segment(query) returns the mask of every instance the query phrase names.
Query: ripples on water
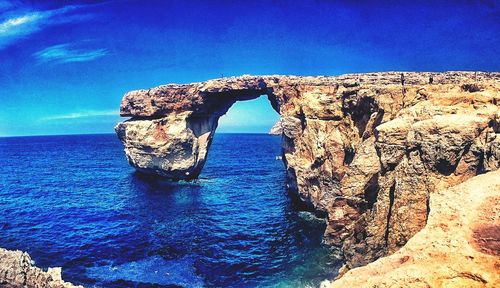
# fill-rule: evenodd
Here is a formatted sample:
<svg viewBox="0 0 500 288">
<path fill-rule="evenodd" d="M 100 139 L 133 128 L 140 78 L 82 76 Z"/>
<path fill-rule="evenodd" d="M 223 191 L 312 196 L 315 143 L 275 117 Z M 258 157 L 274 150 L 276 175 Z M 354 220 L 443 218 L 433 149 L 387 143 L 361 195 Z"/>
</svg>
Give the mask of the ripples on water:
<svg viewBox="0 0 500 288">
<path fill-rule="evenodd" d="M 321 280 L 334 277 L 339 264 L 329 257 L 329 250 L 320 244 L 324 225 L 321 221 L 307 220 L 303 213 L 294 210 L 285 189 L 285 174 L 282 162 L 274 158 L 280 154 L 280 138 L 261 134 L 216 134 L 209 156 L 200 180 L 188 182 L 153 181 L 140 176 L 126 163 L 121 145 L 114 135 L 95 135 L 0 138 L 0 247 L 28 251 L 39 267 L 62 266 L 64 279 L 90 287 L 272 287 L 288 287 L 317 286 Z"/>
</svg>

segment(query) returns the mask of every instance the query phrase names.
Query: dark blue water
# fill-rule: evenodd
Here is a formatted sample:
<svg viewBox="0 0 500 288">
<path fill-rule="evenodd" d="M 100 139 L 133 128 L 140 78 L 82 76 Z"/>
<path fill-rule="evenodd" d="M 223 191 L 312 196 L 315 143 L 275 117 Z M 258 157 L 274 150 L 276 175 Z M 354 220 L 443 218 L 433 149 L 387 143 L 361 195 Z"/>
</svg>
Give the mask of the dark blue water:
<svg viewBox="0 0 500 288">
<path fill-rule="evenodd" d="M 324 223 L 306 213 L 295 210 L 285 190 L 285 176 L 283 163 L 275 158 L 280 152 L 280 138 L 266 135 L 248 134 L 217 134 L 200 180 L 189 182 L 152 181 L 137 174 L 126 162 L 121 145 L 114 135 L 95 135 L 0 138 L 0 247 L 28 251 L 40 267 L 62 266 L 64 279 L 90 287 L 204 287 L 298 287 L 318 285 L 321 280 L 333 277 L 338 264 L 330 258 L 328 249 L 320 244 Z"/>
</svg>

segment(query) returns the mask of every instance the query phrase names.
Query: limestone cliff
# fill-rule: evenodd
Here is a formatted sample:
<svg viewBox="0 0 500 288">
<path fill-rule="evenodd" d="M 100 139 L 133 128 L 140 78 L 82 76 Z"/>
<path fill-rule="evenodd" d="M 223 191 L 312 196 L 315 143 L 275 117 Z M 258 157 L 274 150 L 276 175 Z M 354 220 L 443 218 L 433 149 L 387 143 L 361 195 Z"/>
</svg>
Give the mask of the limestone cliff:
<svg viewBox="0 0 500 288">
<path fill-rule="evenodd" d="M 338 280 L 332 283 L 326 282 L 322 283 L 322 287 L 340 288 L 347 287 L 370 287 L 374 288 L 393 287 L 500 287 L 500 240 L 500 170 L 474 177 L 461 184 L 448 189 L 438 190 L 430 196 L 430 212 L 426 227 L 419 232 L 401 249 L 390 256 L 382 258 L 365 266 L 351 270 Z"/>
<path fill-rule="evenodd" d="M 132 118 L 117 125 L 115 129 L 124 146 L 128 161 L 139 171 L 176 179 L 195 179 L 203 167 L 218 120 L 236 101 L 247 100 L 266 95 L 274 109 L 281 115 L 283 131 L 283 158 L 287 171 L 289 188 L 311 209 L 327 217 L 326 242 L 342 248 L 348 268 L 361 266 L 398 250 L 414 235 L 424 227 L 428 219 L 430 195 L 465 181 L 475 175 L 498 169 L 500 165 L 500 73 L 449 72 L 443 73 L 412 73 L 389 72 L 379 73 L 342 75 L 337 77 L 253 76 L 217 79 L 204 82 L 180 85 L 172 84 L 149 89 L 129 92 L 123 98 L 120 109 L 121 115 Z"/>
<path fill-rule="evenodd" d="M 0 287 L 9 288 L 16 288 L 20 287 L 35 288 L 84 288 L 81 286 L 75 286 L 70 283 L 66 282 L 61 279 L 61 268 L 49 268 L 47 272 L 33 266 L 33 262 L 27 253 L 19 251 L 11 251 L 0 248 Z"/>
<path fill-rule="evenodd" d="M 268 134 L 273 135 L 282 135 L 283 133 L 283 126 L 282 119 L 279 119 L 273 126 L 270 130 Z"/>
</svg>

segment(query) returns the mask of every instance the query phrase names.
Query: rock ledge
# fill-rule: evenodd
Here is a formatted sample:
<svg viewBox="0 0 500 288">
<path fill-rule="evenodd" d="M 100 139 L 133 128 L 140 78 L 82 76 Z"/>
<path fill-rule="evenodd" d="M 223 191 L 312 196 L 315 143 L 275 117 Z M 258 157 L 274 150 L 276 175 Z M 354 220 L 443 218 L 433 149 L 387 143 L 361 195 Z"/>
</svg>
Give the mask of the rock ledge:
<svg viewBox="0 0 500 288">
<path fill-rule="evenodd" d="M 451 188 L 438 191 L 429 197 L 431 210 L 426 227 L 419 232 L 402 248 L 391 256 L 381 258 L 366 266 L 351 270 L 338 280 L 332 283 L 328 282 L 322 283 L 322 287 L 376 287 L 380 288 L 389 287 L 500 287 L 500 171 L 496 171 L 474 177 L 467 181 Z"/>
<path fill-rule="evenodd" d="M 33 266 L 33 262 L 27 253 L 20 251 L 11 251 L 0 248 L 0 287 L 9 288 L 27 287 L 28 288 L 83 288 L 83 286 L 76 286 L 62 280 L 61 275 L 61 268 L 49 268 L 47 272 L 37 267 Z"/>
</svg>

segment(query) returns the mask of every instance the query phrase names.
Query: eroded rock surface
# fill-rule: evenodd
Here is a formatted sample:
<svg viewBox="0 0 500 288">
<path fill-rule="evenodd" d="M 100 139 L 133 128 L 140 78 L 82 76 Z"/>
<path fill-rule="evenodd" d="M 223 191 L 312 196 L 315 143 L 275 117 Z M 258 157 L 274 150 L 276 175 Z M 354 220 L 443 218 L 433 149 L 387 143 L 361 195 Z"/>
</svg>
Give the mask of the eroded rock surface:
<svg viewBox="0 0 500 288">
<path fill-rule="evenodd" d="M 335 282 L 323 282 L 321 287 L 371 287 L 375 288 L 396 287 L 500 287 L 500 172 L 499 170 L 476 176 L 459 185 L 446 189 L 439 189 L 430 195 L 430 213 L 425 227 L 407 242 L 405 246 L 390 256 L 384 257 L 363 267 L 352 269 Z"/>
<path fill-rule="evenodd" d="M 84 288 L 81 286 L 75 286 L 70 283 L 66 282 L 61 279 L 61 268 L 49 268 L 47 272 L 37 267 L 33 266 L 33 262 L 27 253 L 19 251 L 11 251 L 0 248 L 0 287 L 9 288 L 17 288 L 21 287 L 32 288 Z"/>
<path fill-rule="evenodd" d="M 429 200 L 432 193 L 461 183 L 478 174 L 498 169 L 500 165 L 500 73 L 449 72 L 443 73 L 391 73 L 352 74 L 335 77 L 252 76 L 218 79 L 205 82 L 180 85 L 176 84 L 129 92 L 124 97 L 120 107 L 121 115 L 132 118 L 117 125 L 116 131 L 125 148 L 129 163 L 140 171 L 177 179 L 189 179 L 197 177 L 203 167 L 218 120 L 235 102 L 266 95 L 274 109 L 281 115 L 283 131 L 283 158 L 287 171 L 289 188 L 311 209 L 327 217 L 326 242 L 342 248 L 348 268 L 361 266 L 396 251 L 425 226 L 430 208 Z"/>
<path fill-rule="evenodd" d="M 270 130 L 268 134 L 273 135 L 282 135 L 283 133 L 283 124 L 281 119 L 279 119 L 273 126 Z"/>
</svg>

